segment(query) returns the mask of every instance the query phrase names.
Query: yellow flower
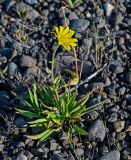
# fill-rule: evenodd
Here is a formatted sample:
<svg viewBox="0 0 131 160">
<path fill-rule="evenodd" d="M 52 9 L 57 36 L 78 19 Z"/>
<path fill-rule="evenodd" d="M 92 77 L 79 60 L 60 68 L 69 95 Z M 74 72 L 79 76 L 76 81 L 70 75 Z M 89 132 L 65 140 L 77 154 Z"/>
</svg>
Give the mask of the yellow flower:
<svg viewBox="0 0 131 160">
<path fill-rule="evenodd" d="M 55 28 L 56 33 L 54 33 L 58 41 L 58 44 L 63 46 L 67 51 L 70 51 L 71 49 L 72 48 L 76 46 L 77 46 L 77 44 L 78 40 L 76 38 L 72 38 L 72 36 L 73 36 L 75 32 L 68 27 L 68 26 L 64 28 L 63 26 L 58 27 L 60 28 L 56 27 Z"/>
</svg>

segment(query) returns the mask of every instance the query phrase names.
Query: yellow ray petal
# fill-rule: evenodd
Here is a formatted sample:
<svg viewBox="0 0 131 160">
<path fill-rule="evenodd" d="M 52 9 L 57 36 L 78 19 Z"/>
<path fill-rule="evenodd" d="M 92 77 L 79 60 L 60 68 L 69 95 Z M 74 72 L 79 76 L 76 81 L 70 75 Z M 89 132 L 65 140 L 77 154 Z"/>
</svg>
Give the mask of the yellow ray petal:
<svg viewBox="0 0 131 160">
<path fill-rule="evenodd" d="M 63 32 L 63 35 L 66 35 L 69 31 L 69 27 L 67 26 Z"/>
<path fill-rule="evenodd" d="M 71 47 L 69 45 L 65 44 L 63 44 L 64 48 L 68 51 L 72 50 L 71 49 Z"/>
<path fill-rule="evenodd" d="M 71 38 L 73 36 L 75 32 L 72 30 L 70 30 L 68 34 L 66 36 L 67 38 Z"/>
<path fill-rule="evenodd" d="M 59 32 L 59 31 L 58 27 L 55 27 L 55 30 L 58 36 Z"/>
<path fill-rule="evenodd" d="M 70 46 L 74 47 L 78 45 L 75 43 L 70 43 Z"/>
<path fill-rule="evenodd" d="M 69 43 L 72 43 L 77 42 L 79 41 L 75 38 L 71 38 L 70 40 L 69 38 Z"/>
<path fill-rule="evenodd" d="M 65 27 L 61 26 L 60 27 L 59 35 L 61 35 L 63 32 L 64 28 Z"/>
</svg>

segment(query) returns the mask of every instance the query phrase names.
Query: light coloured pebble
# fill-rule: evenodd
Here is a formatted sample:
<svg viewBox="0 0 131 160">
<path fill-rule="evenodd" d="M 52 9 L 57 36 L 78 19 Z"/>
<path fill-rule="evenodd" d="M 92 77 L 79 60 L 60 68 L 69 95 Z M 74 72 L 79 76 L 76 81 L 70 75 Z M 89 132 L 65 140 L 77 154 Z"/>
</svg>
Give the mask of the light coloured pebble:
<svg viewBox="0 0 131 160">
<path fill-rule="evenodd" d="M 111 4 L 107 2 L 107 3 L 104 4 L 104 8 L 106 12 L 106 16 L 110 16 L 112 12 L 112 11 L 114 8 L 115 7 Z"/>
<path fill-rule="evenodd" d="M 113 123 L 113 124 L 115 131 L 116 132 L 120 132 L 124 129 L 125 121 L 117 121 Z"/>
</svg>

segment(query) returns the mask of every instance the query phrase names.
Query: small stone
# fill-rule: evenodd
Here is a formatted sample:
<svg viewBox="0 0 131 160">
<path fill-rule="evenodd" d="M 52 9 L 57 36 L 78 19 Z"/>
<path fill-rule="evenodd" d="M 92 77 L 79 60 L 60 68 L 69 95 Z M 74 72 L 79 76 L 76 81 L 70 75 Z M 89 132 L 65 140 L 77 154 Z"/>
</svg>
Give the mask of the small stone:
<svg viewBox="0 0 131 160">
<path fill-rule="evenodd" d="M 117 113 L 112 113 L 112 114 L 108 116 L 108 122 L 113 122 L 117 121 L 117 117 L 118 117 Z"/>
<path fill-rule="evenodd" d="M 88 131 L 89 133 L 89 140 L 96 140 L 97 139 L 101 142 L 104 140 L 106 133 L 105 127 L 103 123 L 103 120 L 102 122 L 99 118 L 98 120 L 95 120 L 92 125 L 89 129 Z"/>
<path fill-rule="evenodd" d="M 16 147 L 21 148 L 25 148 L 25 146 L 24 142 L 21 142 L 21 141 L 17 143 L 16 146 Z"/>
<path fill-rule="evenodd" d="M 70 25 L 71 28 L 77 32 L 82 32 L 86 31 L 87 27 L 90 25 L 90 21 L 86 19 L 73 19 L 75 20 L 71 20 Z"/>
<path fill-rule="evenodd" d="M 131 112 L 131 105 L 128 105 L 126 108 L 127 110 Z"/>
<path fill-rule="evenodd" d="M 113 123 L 113 125 L 116 133 L 117 132 L 121 132 L 123 130 L 125 125 L 125 121 L 117 121 Z"/>
<path fill-rule="evenodd" d="M 20 68 L 21 67 L 32 67 L 36 66 L 36 60 L 33 58 L 29 56 L 25 55 L 21 56 L 21 57 L 19 61 Z"/>
<path fill-rule="evenodd" d="M 120 63 L 121 62 L 119 62 L 116 60 L 115 60 L 111 62 L 110 69 L 111 72 L 114 73 L 118 74 L 123 72 L 124 69 L 123 68 Z"/>
<path fill-rule="evenodd" d="M 82 72 L 82 76 L 86 78 L 88 76 L 93 72 L 93 68 L 94 68 L 92 64 L 88 61 L 85 61 L 83 64 Z M 83 62 L 78 61 L 78 67 L 80 71 L 81 63 Z"/>
<path fill-rule="evenodd" d="M 57 144 L 59 143 L 54 142 L 50 142 L 50 151 L 54 151 L 57 150 L 59 145 Z"/>
<path fill-rule="evenodd" d="M 69 16 L 70 21 L 71 20 L 75 19 L 79 19 L 75 12 L 71 12 Z"/>
<path fill-rule="evenodd" d="M 131 72 L 128 72 L 126 75 L 126 79 L 127 83 L 131 84 Z"/>
<path fill-rule="evenodd" d="M 19 128 L 20 127 L 24 127 L 27 123 L 24 118 L 20 117 L 18 117 L 15 121 L 15 125 Z"/>
<path fill-rule="evenodd" d="M 94 120 L 98 118 L 98 112 L 97 111 L 93 111 L 89 113 L 86 114 L 88 115 L 90 120 Z"/>
<path fill-rule="evenodd" d="M 64 158 L 59 154 L 54 154 L 53 156 L 52 154 L 51 160 L 67 160 Z"/>
<path fill-rule="evenodd" d="M 8 104 L 9 99 L 9 95 L 6 91 L 2 90 L 0 92 L 0 107 L 3 107 Z"/>
<path fill-rule="evenodd" d="M 75 150 L 75 154 L 79 157 L 83 155 L 84 154 L 84 150 L 82 148 L 78 148 Z"/>
<path fill-rule="evenodd" d="M 104 4 L 104 9 L 106 13 L 106 16 L 110 16 L 114 8 L 115 7 L 111 4 L 107 2 L 107 3 Z"/>
<path fill-rule="evenodd" d="M 124 132 L 120 132 L 122 133 L 118 133 L 117 136 L 118 141 L 124 140 L 125 136 L 126 138 L 126 133 Z"/>
<path fill-rule="evenodd" d="M 8 74 L 10 78 L 14 78 L 13 77 L 15 74 L 16 76 L 17 66 L 14 62 L 10 62 L 8 65 Z"/>
<path fill-rule="evenodd" d="M 0 144 L 0 153 L 2 153 L 4 149 L 5 145 L 4 147 L 4 144 Z"/>
<path fill-rule="evenodd" d="M 43 147 L 39 148 L 32 148 L 31 151 L 33 154 L 33 155 L 38 157 L 45 156 L 48 154 L 49 150 L 47 147 Z"/>
<path fill-rule="evenodd" d="M 25 155 L 21 153 L 21 154 L 18 155 L 15 160 L 27 160 L 28 159 Z"/>
<path fill-rule="evenodd" d="M 39 3 L 38 2 L 37 0 L 25 0 L 26 2 L 32 5 L 35 4 Z"/>
<path fill-rule="evenodd" d="M 126 87 L 121 87 L 120 89 L 119 87 L 118 94 L 120 95 L 124 95 L 126 90 Z"/>
<path fill-rule="evenodd" d="M 40 68 L 36 66 L 34 67 L 28 68 L 25 72 L 23 76 L 24 81 L 25 80 L 29 80 L 27 81 L 32 80 L 35 78 L 39 78 L 40 76 Z"/>
<path fill-rule="evenodd" d="M 7 63 L 7 57 L 3 56 L 1 58 L 0 56 L 0 61 L 3 63 Z"/>
<path fill-rule="evenodd" d="M 109 151 L 108 147 L 104 145 L 100 146 L 100 149 L 99 149 L 102 154 L 103 155 L 107 154 Z"/>
<path fill-rule="evenodd" d="M 93 42 L 93 38 L 84 38 L 82 42 L 82 46 L 83 45 L 85 49 L 90 49 L 90 47 L 91 47 Z"/>
<path fill-rule="evenodd" d="M 116 150 L 112 151 L 111 151 L 105 155 L 98 159 L 101 160 L 120 160 L 120 152 Z"/>
<path fill-rule="evenodd" d="M 29 39 L 27 43 L 28 45 L 33 47 L 35 44 L 35 40 L 31 39 Z"/>
</svg>

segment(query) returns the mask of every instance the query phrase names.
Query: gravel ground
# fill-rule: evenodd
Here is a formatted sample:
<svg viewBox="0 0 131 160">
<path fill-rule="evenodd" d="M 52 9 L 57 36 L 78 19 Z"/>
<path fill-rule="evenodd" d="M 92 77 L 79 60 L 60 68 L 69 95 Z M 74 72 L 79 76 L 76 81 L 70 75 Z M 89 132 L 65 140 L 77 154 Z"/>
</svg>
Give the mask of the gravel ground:
<svg viewBox="0 0 131 160">
<path fill-rule="evenodd" d="M 0 0 L 0 160 L 75 160 L 131 160 L 131 33 L 131 14 L 130 10 L 131 4 L 131 0 L 82 0 L 74 9 L 70 9 L 64 0 Z M 81 80 L 83 80 L 98 70 L 102 66 L 107 63 L 107 67 L 102 72 L 97 75 L 86 84 L 82 85 L 79 89 L 79 97 L 83 96 L 90 90 L 94 90 L 93 94 L 88 103 L 89 106 L 106 98 L 108 99 L 108 103 L 98 111 L 94 111 L 86 116 L 84 124 L 90 134 L 85 137 L 81 137 L 75 136 L 74 139 L 76 146 L 71 147 L 66 135 L 63 132 L 53 136 L 40 146 L 36 146 L 36 142 L 24 137 L 25 133 L 38 133 L 42 128 L 33 128 L 30 132 L 27 128 L 27 119 L 15 113 L 14 107 L 23 107 L 21 103 L 12 95 L 12 91 L 18 94 L 26 94 L 27 90 L 26 86 L 31 84 L 34 79 L 41 84 L 45 82 L 50 83 L 51 75 L 50 61 L 54 47 L 56 43 L 55 37 L 51 33 L 56 25 L 64 25 L 64 20 L 62 7 L 64 7 L 65 12 L 69 26 L 76 31 L 75 37 L 79 39 L 78 57 L 79 72 L 81 76 Z M 64 49 L 60 48 L 56 57 L 55 72 L 63 74 L 65 68 L 74 66 L 74 59 L 71 53 L 66 53 Z"/>
</svg>

